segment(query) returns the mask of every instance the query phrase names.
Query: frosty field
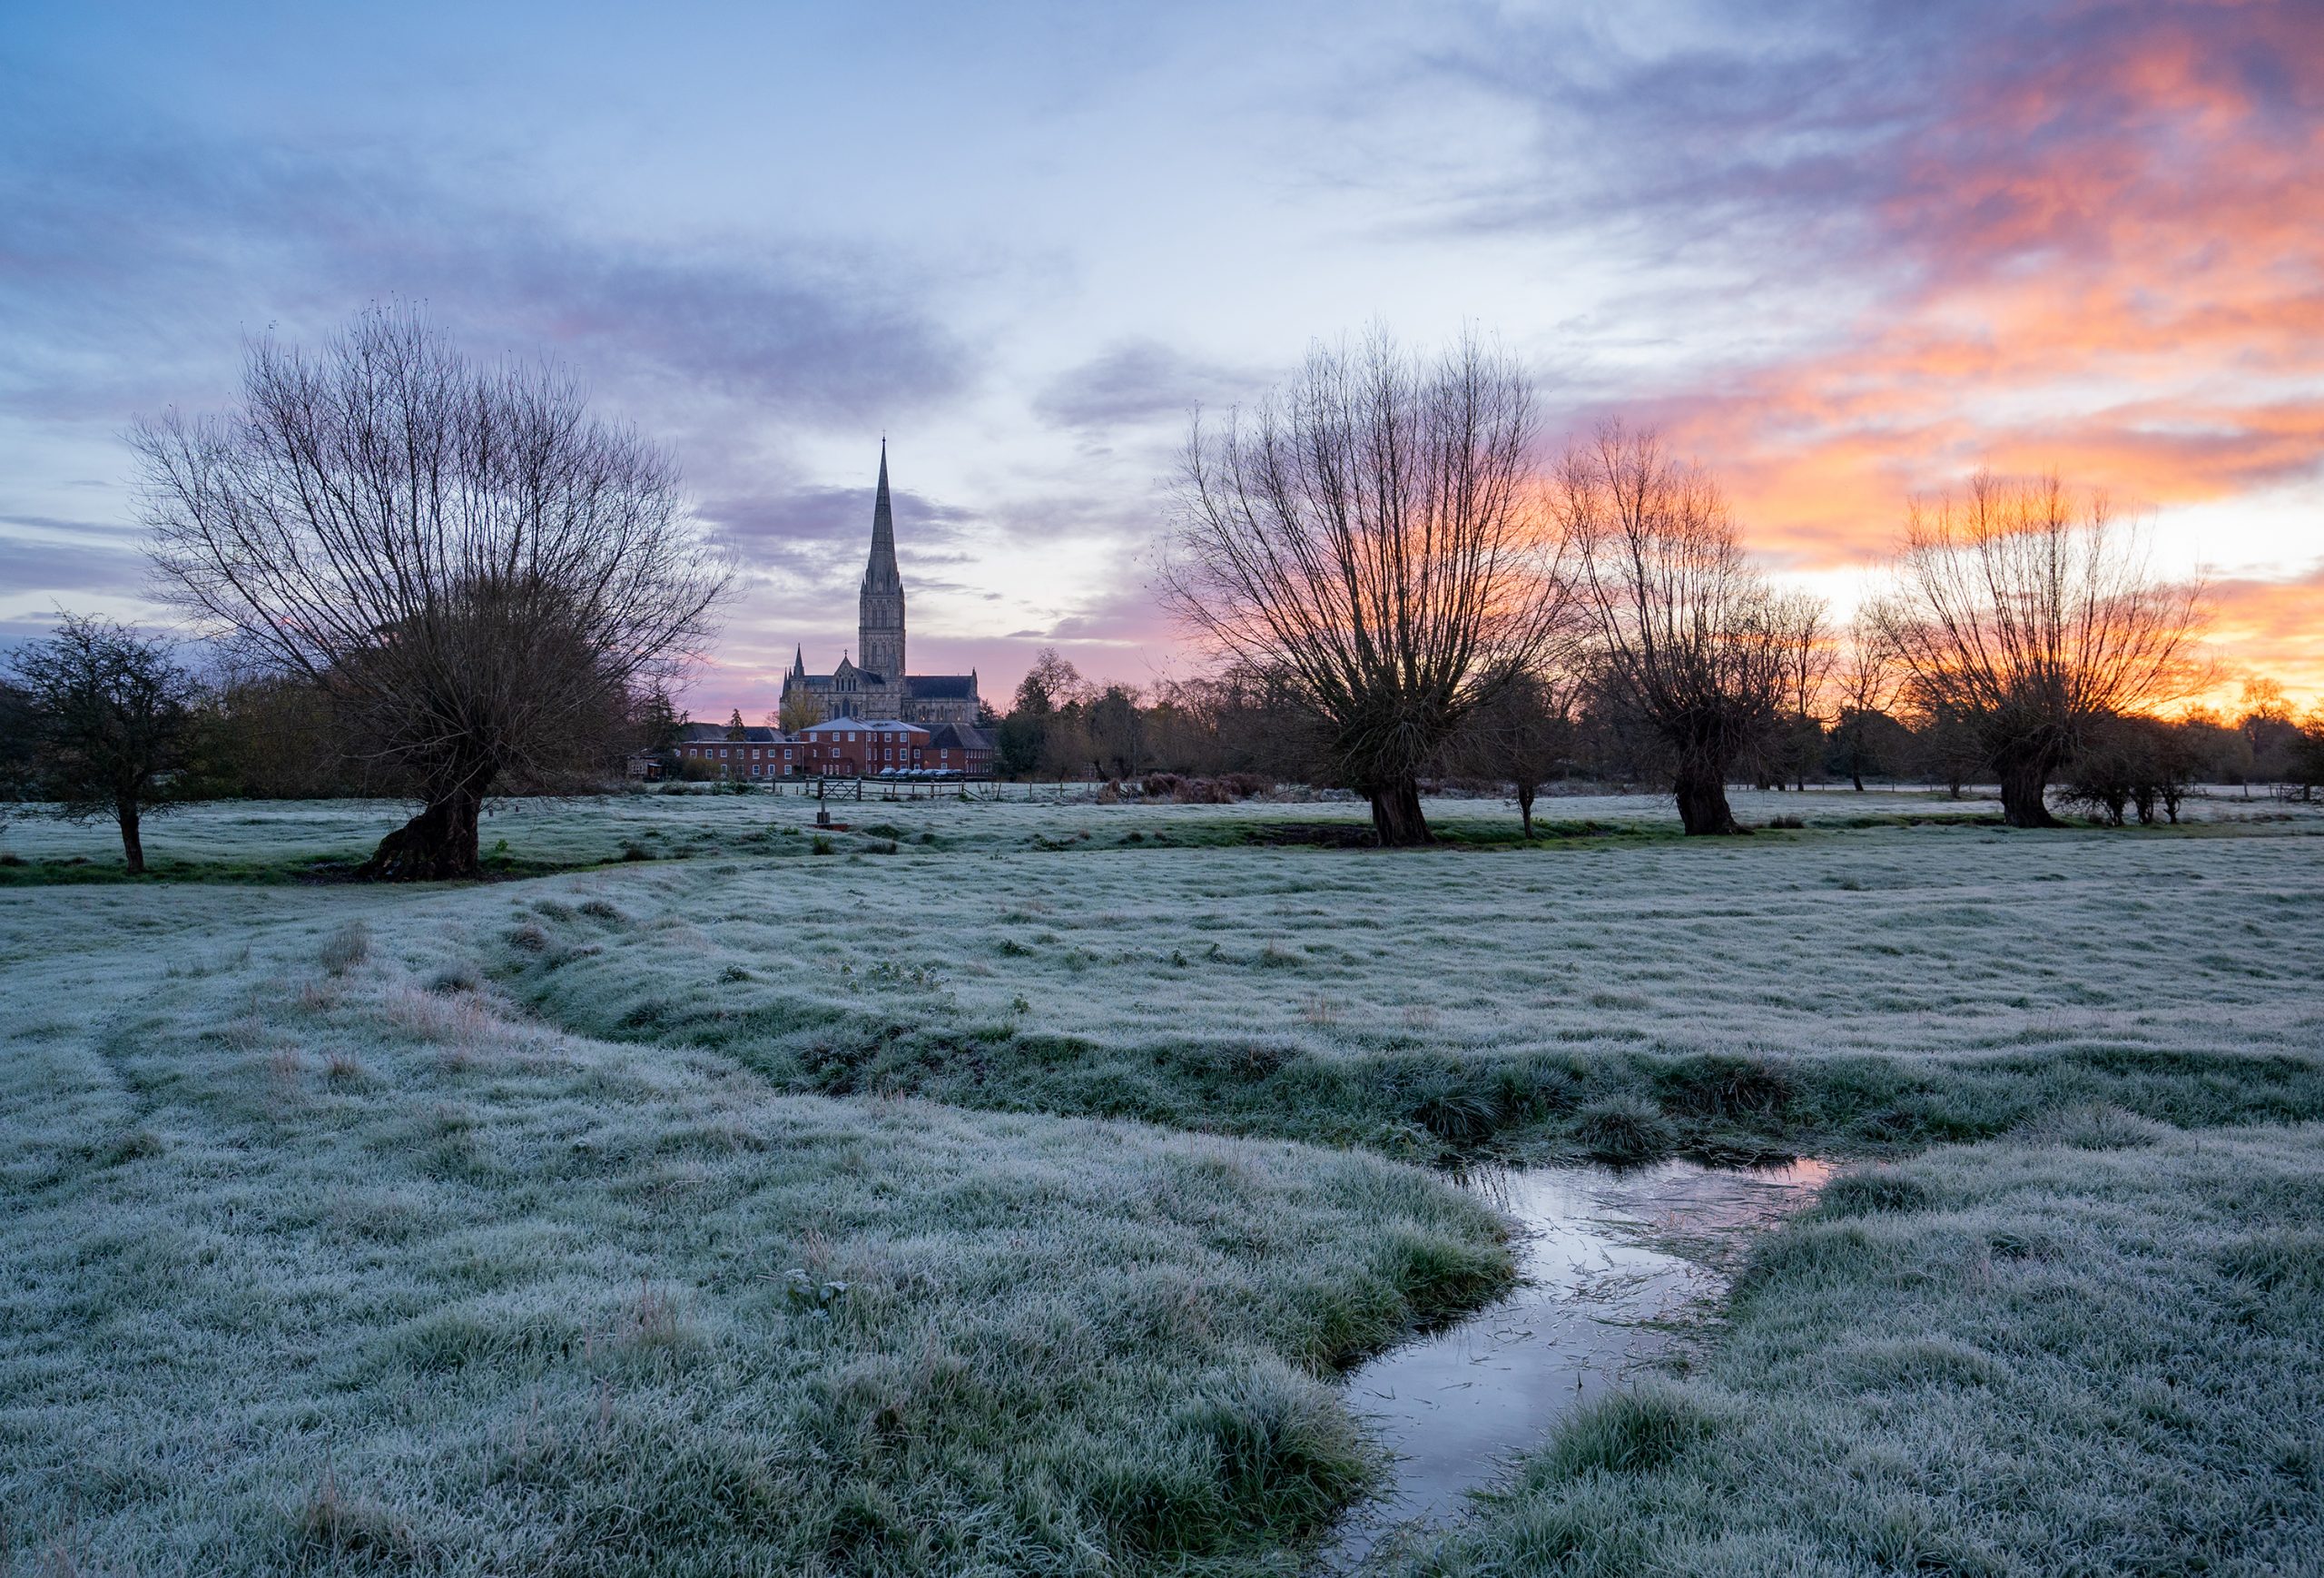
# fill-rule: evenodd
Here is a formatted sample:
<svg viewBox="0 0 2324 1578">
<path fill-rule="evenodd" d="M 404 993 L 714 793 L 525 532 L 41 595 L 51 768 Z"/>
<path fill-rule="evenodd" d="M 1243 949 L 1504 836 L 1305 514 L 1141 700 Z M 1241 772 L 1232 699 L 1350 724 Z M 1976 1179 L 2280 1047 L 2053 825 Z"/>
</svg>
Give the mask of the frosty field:
<svg viewBox="0 0 2324 1578">
<path fill-rule="evenodd" d="M 103 830 L 16 824 L 0 849 L 0 1551 L 28 1572 L 1290 1572 L 1382 1469 L 1333 1380 L 1344 1366 L 1504 1288 L 1513 1263 L 1498 1222 L 1433 1164 L 1827 1156 L 1848 1166 L 1814 1211 L 1729 1254 L 1746 1269 L 1689 1364 L 1583 1415 L 1462 1526 L 1379 1560 L 1448 1573 L 2298 1571 L 2323 1542 L 2324 817 L 2264 801 L 2206 800 L 2185 829 L 2004 833 L 1979 802 L 1829 794 L 1738 797 L 1745 820 L 1797 814 L 1805 828 L 1689 843 L 1649 800 L 1544 801 L 1554 839 L 1515 848 L 1513 813 L 1489 801 L 1431 804 L 1457 843 L 1409 854 L 1319 846 L 1358 806 L 847 804 L 828 833 L 797 798 L 648 795 L 504 812 L 486 824 L 513 880 L 399 893 L 299 880 L 394 824 L 389 806 L 201 806 L 148 830 L 160 883 L 108 881 Z"/>
</svg>

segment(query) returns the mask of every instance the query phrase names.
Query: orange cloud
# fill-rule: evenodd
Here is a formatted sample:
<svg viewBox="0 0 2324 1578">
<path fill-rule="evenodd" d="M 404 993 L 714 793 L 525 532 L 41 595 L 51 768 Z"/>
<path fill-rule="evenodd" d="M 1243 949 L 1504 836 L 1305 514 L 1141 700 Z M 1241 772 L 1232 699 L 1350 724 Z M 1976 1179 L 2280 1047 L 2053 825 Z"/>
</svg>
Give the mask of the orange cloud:
<svg viewBox="0 0 2324 1578">
<path fill-rule="evenodd" d="M 2324 433 L 2324 7 L 2228 4 L 2205 7 L 2075 6 L 2045 45 L 2035 22 L 1965 55 L 1935 84 L 1935 112 L 1899 135 L 1862 263 L 1903 281 L 1862 318 L 1835 326 L 1817 349 L 1749 371 L 1709 393 L 1639 402 L 1678 447 L 1717 463 L 1754 538 L 1781 563 L 1810 568 L 1861 562 L 1892 545 L 1907 493 L 1949 485 L 1980 465 L 2007 471 L 2056 470 L 2132 508 L 2215 502 L 2319 477 Z M 2324 691 L 2319 588 L 2313 574 L 2297 582 L 2240 581 L 2222 588 L 2222 637 L 2240 660 Z"/>
<path fill-rule="evenodd" d="M 2324 706 L 2324 560 L 2305 574 L 2290 580 L 2231 579 L 2214 584 L 2210 590 L 2215 622 L 2211 643 L 2221 656 L 2227 677 L 2235 682 L 2253 675 L 2280 679 L 2293 700 Z"/>
</svg>

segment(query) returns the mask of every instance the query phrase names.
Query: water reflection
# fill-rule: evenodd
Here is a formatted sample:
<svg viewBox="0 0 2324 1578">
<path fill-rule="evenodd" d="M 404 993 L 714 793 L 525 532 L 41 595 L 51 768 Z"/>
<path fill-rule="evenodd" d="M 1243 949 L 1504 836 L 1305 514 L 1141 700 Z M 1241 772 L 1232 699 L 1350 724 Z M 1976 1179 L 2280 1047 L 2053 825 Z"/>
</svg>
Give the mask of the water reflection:
<svg viewBox="0 0 2324 1578">
<path fill-rule="evenodd" d="M 1397 1456 L 1390 1494 L 1352 1515 L 1324 1558 L 1330 1569 L 1348 1568 L 1395 1533 L 1439 1521 L 1458 1509 L 1463 1493 L 1490 1482 L 1513 1455 L 1540 1444 L 1565 1412 L 1597 1396 L 1669 1346 L 1671 1319 L 1691 1302 L 1719 1291 L 1721 1250 L 1805 1204 L 1830 1174 L 1829 1166 L 1806 1159 L 1776 1168 L 1730 1171 L 1676 1161 L 1616 1174 L 1581 1168 L 1475 1173 L 1462 1181 L 1518 1224 L 1521 1285 L 1511 1296 L 1455 1326 L 1393 1348 L 1350 1376 L 1350 1401 Z M 1649 1235 L 1689 1250 L 1681 1256 L 1640 1242 Z"/>
</svg>

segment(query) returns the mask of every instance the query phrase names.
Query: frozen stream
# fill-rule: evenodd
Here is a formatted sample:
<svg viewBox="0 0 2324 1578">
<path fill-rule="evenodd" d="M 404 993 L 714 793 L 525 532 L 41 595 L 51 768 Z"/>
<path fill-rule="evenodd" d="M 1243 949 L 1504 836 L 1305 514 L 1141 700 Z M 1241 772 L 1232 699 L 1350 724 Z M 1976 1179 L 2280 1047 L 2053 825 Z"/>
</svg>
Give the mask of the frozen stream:
<svg viewBox="0 0 2324 1578">
<path fill-rule="evenodd" d="M 1641 1243 L 1650 1234 L 1683 1240 L 1761 1228 L 1806 1204 L 1830 1173 L 1828 1166 L 1804 1159 L 1778 1168 L 1727 1171 L 1676 1161 L 1620 1173 L 1583 1169 L 1549 1169 L 1479 1174 L 1468 1184 L 1519 1225 L 1520 1285 L 1510 1296 L 1457 1325 L 1392 1349 L 1349 1376 L 1350 1401 L 1397 1456 L 1389 1494 L 1353 1512 L 1324 1559 L 1328 1569 L 1348 1569 L 1400 1529 L 1438 1523 L 1458 1510 L 1463 1493 L 1491 1482 L 1513 1455 L 1541 1443 L 1566 1412 L 1617 1386 L 1630 1369 L 1662 1352 L 1671 1337 L 1664 1321 L 1691 1301 L 1719 1291 L 1720 1275 L 1708 1267 Z"/>
</svg>

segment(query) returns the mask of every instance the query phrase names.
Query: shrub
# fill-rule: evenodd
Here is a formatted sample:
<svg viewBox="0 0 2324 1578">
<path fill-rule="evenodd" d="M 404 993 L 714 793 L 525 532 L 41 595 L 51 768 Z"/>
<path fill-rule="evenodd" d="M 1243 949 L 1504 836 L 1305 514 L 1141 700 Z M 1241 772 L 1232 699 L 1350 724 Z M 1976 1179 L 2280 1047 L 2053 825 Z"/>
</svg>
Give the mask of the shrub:
<svg viewBox="0 0 2324 1578">
<path fill-rule="evenodd" d="M 2263 1293 L 2293 1298 L 2311 1312 L 2319 1300 L 2324 1300 L 2324 1233 L 2290 1228 L 2231 1238 L 2216 1256 L 2221 1274 Z"/>
<path fill-rule="evenodd" d="M 2154 1144 L 2174 1134 L 2173 1129 L 2106 1102 L 2090 1102 L 2057 1110 L 2027 1125 L 2021 1132 L 2024 1139 L 2034 1143 L 2063 1145 L 2088 1150 L 2128 1149 Z"/>
<path fill-rule="evenodd" d="M 1731 1053 L 1714 1053 L 1683 1060 L 1657 1074 L 1659 1097 L 1672 1110 L 1710 1119 L 1767 1122 L 1781 1118 L 1792 1101 L 1793 1081 L 1788 1070 L 1777 1062 L 1760 1057 Z"/>
<path fill-rule="evenodd" d="M 1172 800 L 1182 804 L 1222 804 L 1270 793 L 1275 786 L 1271 779 L 1246 773 L 1231 773 L 1210 778 L 1190 777 L 1167 772 L 1148 774 L 1137 786 L 1147 798 Z"/>
<path fill-rule="evenodd" d="M 336 930 L 326 941 L 320 952 L 320 962 L 329 974 L 339 977 L 363 962 L 369 956 L 370 933 L 365 923 L 359 920 L 347 922 Z"/>
<path fill-rule="evenodd" d="M 1689 1396 L 1666 1386 L 1651 1384 L 1615 1394 L 1572 1417 L 1550 1449 L 1545 1465 L 1551 1474 L 1566 1478 L 1593 1472 L 1623 1474 L 1652 1473 L 1671 1465 L 1691 1446 L 1713 1435 L 1717 1421 Z"/>
<path fill-rule="evenodd" d="M 1876 1214 L 1912 1212 L 1926 1208 L 1932 1200 L 1928 1189 L 1915 1179 L 1885 1168 L 1849 1172 L 1829 1182 L 1820 1195 L 1814 1214 L 1829 1218 L 1842 1218 Z"/>
<path fill-rule="evenodd" d="M 408 1522 L 369 1498 L 343 1496 L 330 1470 L 327 1466 L 320 1484 L 295 1518 L 296 1534 L 316 1555 L 327 1557 L 334 1567 L 351 1563 L 358 1568 L 393 1570 L 406 1567 L 416 1557 L 419 1549 Z"/>
<path fill-rule="evenodd" d="M 1659 1112 L 1651 1105 L 1633 1098 L 1615 1098 L 1590 1103 L 1578 1112 L 1572 1131 L 1574 1139 L 1591 1158 L 1618 1166 L 1639 1164 L 1669 1153 L 1675 1146 L 1675 1135 Z"/>
<path fill-rule="evenodd" d="M 1276 1361 L 1265 1361 L 1242 1375 L 1221 1375 L 1206 1390 L 1206 1395 L 1178 1410 L 1173 1423 L 1203 1444 L 1214 1465 L 1222 1498 L 1236 1514 L 1295 1529 L 1316 1527 L 1365 1486 L 1370 1477 L 1369 1461 L 1357 1426 L 1330 1389 Z"/>
<path fill-rule="evenodd" d="M 1472 1146 L 1491 1138 L 1503 1119 L 1502 1104 L 1492 1092 L 1472 1087 L 1457 1085 L 1427 1094 L 1413 1109 L 1411 1117 L 1440 1139 L 1454 1146 Z"/>
</svg>

